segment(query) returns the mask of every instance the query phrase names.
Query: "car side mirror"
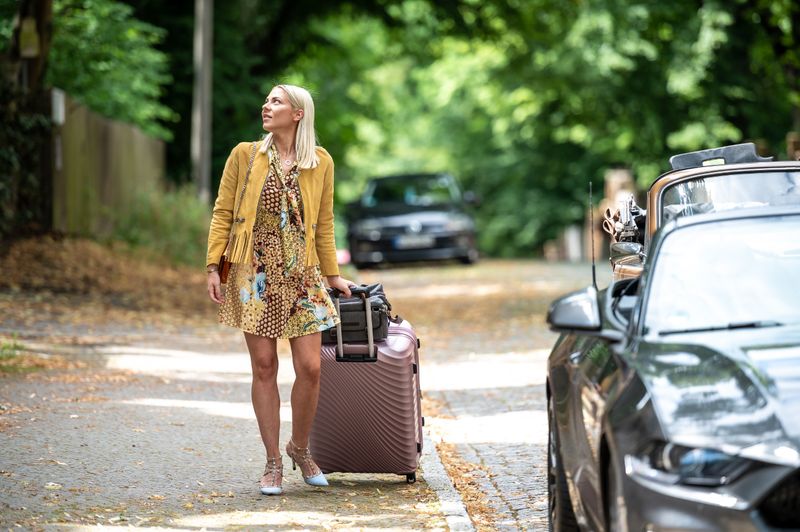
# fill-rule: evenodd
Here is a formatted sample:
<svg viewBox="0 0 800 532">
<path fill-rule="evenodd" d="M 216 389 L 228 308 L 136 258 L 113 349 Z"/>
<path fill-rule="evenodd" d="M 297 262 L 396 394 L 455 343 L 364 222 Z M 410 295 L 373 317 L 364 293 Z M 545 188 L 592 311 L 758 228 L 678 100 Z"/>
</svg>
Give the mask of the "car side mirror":
<svg viewBox="0 0 800 532">
<path fill-rule="evenodd" d="M 560 332 L 583 331 L 599 331 L 601 327 L 601 320 L 598 303 L 597 290 L 591 286 L 582 290 L 571 293 L 556 300 L 551 304 L 547 316 L 547 322 L 553 330 Z"/>
<path fill-rule="evenodd" d="M 553 331 L 565 333 L 571 333 L 598 336 L 611 342 L 616 342 L 622 340 L 623 336 L 622 332 L 611 329 L 603 329 L 599 306 L 597 288 L 590 286 L 581 290 L 569 294 L 554 301 L 548 310 L 547 321 Z"/>
</svg>

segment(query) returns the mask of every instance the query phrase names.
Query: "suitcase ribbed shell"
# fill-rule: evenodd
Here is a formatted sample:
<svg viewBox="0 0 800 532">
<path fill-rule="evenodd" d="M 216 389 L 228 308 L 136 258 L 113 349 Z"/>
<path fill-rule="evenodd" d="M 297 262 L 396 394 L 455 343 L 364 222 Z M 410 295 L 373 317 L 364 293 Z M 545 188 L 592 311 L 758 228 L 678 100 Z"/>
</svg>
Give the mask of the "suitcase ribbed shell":
<svg viewBox="0 0 800 532">
<path fill-rule="evenodd" d="M 344 362 L 335 360 L 336 345 L 323 346 L 319 404 L 310 437 L 312 456 L 323 472 L 346 472 L 410 474 L 416 471 L 421 450 L 422 437 L 418 364 L 417 338 L 409 323 L 404 321 L 399 324 L 391 323 L 386 341 L 376 343 L 378 354 L 376 362 Z"/>
</svg>

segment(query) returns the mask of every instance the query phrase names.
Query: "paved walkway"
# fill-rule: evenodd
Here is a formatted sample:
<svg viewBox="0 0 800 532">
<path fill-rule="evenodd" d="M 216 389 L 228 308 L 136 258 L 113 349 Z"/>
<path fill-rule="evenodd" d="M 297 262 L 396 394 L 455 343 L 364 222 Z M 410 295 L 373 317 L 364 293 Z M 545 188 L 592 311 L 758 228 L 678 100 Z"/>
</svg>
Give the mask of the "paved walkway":
<svg viewBox="0 0 800 532">
<path fill-rule="evenodd" d="M 307 488 L 296 471 L 286 468 L 285 493 L 280 498 L 259 496 L 256 482 L 263 466 L 262 451 L 249 399 L 249 362 L 240 333 L 224 328 L 205 336 L 190 333 L 164 335 L 155 330 L 120 344 L 68 348 L 67 357 L 85 362 L 89 369 L 35 374 L 0 382 L 0 527 L 79 529 L 91 525 L 132 525 L 187 529 L 235 528 L 289 530 L 470 529 L 470 523 L 460 514 L 461 504 L 428 444 L 419 482 L 411 485 L 395 475 L 331 475 L 328 490 Z M 361 282 L 383 281 L 396 312 L 413 322 L 422 340 L 421 377 L 426 408 L 439 411 L 425 423 L 432 439 L 454 445 L 460 459 L 474 465 L 472 475 L 492 512 L 492 530 L 547 530 L 546 465 L 547 428 L 544 387 L 545 360 L 555 336 L 546 329 L 543 317 L 552 298 L 589 283 L 589 268 L 520 261 L 484 262 L 475 267 L 403 268 L 363 272 Z M 281 346 L 280 395 L 288 399 L 292 372 L 286 344 Z M 288 402 L 282 406 L 282 419 L 290 419 Z M 114 338 L 114 331 L 94 331 L 95 335 Z M 46 341 L 52 330 L 39 331 L 39 341 Z"/>
<path fill-rule="evenodd" d="M 592 283 L 589 265 L 566 265 L 527 261 L 490 261 L 465 269 L 396 269 L 368 273 L 367 282 L 383 281 L 397 311 L 417 325 L 422 339 L 421 380 L 425 396 L 439 409 L 439 415 L 425 420 L 435 440 L 453 444 L 460 458 L 473 465 L 472 478 L 478 486 L 492 515 L 491 529 L 547 531 L 547 462 L 546 361 L 556 336 L 548 330 L 545 321 L 546 309 L 555 297 Z M 598 267 L 599 285 L 606 285 L 611 275 L 602 265 Z"/>
<path fill-rule="evenodd" d="M 439 402 L 444 416 L 433 419 L 430 428 L 435 438 L 455 444 L 462 458 L 476 465 L 473 476 L 485 495 L 487 504 L 494 510 L 496 528 L 502 530 L 547 530 L 547 422 L 544 386 L 547 349 L 529 352 L 494 353 L 469 356 L 457 363 L 426 365 L 423 383 L 431 397 Z M 435 386 L 435 382 L 448 382 L 446 386 Z"/>
<path fill-rule="evenodd" d="M 309 488 L 286 459 L 284 493 L 280 498 L 259 495 L 257 481 L 263 468 L 262 449 L 249 398 L 250 362 L 239 333 L 227 333 L 227 341 L 212 345 L 202 338 L 172 337 L 171 342 L 142 340 L 131 343 L 68 349 L 67 355 L 90 365 L 88 370 L 33 374 L 24 379 L 0 379 L 0 402 L 6 410 L 0 433 L 0 524 L 2 528 L 81 530 L 89 525 L 157 526 L 171 529 L 344 530 L 408 530 L 457 528 L 460 505 L 452 489 L 444 507 L 426 481 L 429 469 L 445 495 L 448 485 L 440 479 L 442 468 L 429 447 L 417 484 L 406 484 L 404 476 L 329 474 L 330 489 Z M 287 349 L 283 346 L 278 380 L 282 397 L 288 399 L 293 375 Z M 290 420 L 288 400 L 282 406 L 282 419 Z M 234 351 L 220 353 L 213 345 L 229 345 Z M 281 427 L 284 443 L 290 431 L 287 422 Z"/>
</svg>

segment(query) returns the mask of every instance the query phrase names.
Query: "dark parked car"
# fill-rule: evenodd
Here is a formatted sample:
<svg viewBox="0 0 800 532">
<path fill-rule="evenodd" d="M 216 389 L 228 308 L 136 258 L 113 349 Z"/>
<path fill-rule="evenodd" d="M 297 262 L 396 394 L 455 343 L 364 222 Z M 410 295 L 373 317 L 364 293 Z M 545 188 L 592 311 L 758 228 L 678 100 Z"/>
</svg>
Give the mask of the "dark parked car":
<svg viewBox="0 0 800 532">
<path fill-rule="evenodd" d="M 549 357 L 547 384 L 549 427 L 549 480 L 551 530 L 632 531 L 736 531 L 800 529 L 800 206 L 786 206 L 731 210 L 673 219 L 655 233 L 641 277 L 616 281 L 602 292 L 590 287 L 553 302 L 547 317 L 552 329 L 562 333 Z"/>
<path fill-rule="evenodd" d="M 471 263 L 477 260 L 476 236 L 474 220 L 465 209 L 466 204 L 474 203 L 474 196 L 469 193 L 462 193 L 453 177 L 448 174 L 414 174 L 374 178 L 369 181 L 359 201 L 349 204 L 346 214 L 348 225 L 348 240 L 352 263 L 359 267 L 388 262 L 451 259 L 457 259 L 464 263 Z"/>
</svg>

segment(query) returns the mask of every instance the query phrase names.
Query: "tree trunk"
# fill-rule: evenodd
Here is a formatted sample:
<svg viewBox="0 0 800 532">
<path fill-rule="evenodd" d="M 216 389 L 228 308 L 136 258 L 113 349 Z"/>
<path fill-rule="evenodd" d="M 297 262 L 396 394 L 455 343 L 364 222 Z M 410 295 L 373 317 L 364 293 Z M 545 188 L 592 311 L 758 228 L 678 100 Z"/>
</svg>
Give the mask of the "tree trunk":
<svg viewBox="0 0 800 532">
<path fill-rule="evenodd" d="M 2 113 L 3 120 L 0 126 L 0 145 L 8 147 L 2 159 L 2 178 L 8 184 L 0 192 L 2 227 L 0 238 L 51 230 L 52 224 L 52 146 L 50 131 L 50 92 L 43 87 L 52 34 L 52 0 L 21 0 L 8 53 L 0 58 L 0 70 L 4 74 L 0 80 L 5 108 Z"/>
</svg>

